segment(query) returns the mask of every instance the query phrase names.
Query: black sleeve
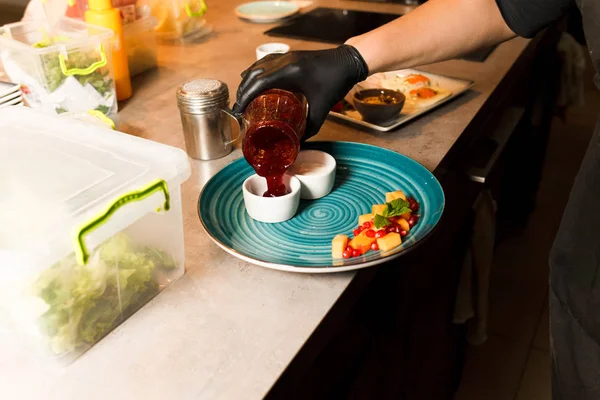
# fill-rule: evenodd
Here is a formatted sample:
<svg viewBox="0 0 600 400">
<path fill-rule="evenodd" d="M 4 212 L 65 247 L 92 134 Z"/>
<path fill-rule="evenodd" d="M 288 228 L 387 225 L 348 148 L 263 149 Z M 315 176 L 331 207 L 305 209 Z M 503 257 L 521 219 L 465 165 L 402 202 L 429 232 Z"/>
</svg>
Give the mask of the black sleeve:
<svg viewBox="0 0 600 400">
<path fill-rule="evenodd" d="M 498 6 L 504 20 L 511 30 L 518 35 L 523 37 L 530 38 L 542 29 L 562 16 L 567 13 L 572 4 L 572 0 L 495 0 Z"/>
</svg>

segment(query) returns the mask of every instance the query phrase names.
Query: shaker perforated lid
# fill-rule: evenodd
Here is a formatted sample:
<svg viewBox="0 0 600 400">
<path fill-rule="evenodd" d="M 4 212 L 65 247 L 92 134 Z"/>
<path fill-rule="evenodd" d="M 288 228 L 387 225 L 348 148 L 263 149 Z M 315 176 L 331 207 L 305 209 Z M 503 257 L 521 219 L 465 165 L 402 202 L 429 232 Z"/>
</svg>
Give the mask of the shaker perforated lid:
<svg viewBox="0 0 600 400">
<path fill-rule="evenodd" d="M 191 112 L 198 111 L 209 108 L 227 106 L 229 102 L 229 93 L 227 85 L 223 82 L 215 79 L 203 79 L 205 78 L 191 81 L 184 84 L 177 89 L 178 106 L 186 109 Z"/>
</svg>

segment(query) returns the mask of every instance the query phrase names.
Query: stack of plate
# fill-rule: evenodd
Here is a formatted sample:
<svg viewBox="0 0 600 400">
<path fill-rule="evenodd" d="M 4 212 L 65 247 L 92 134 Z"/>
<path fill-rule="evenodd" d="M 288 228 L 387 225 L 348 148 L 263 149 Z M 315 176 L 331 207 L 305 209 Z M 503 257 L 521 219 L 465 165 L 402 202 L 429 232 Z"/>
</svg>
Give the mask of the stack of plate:
<svg viewBox="0 0 600 400">
<path fill-rule="evenodd" d="M 0 109 L 10 106 L 21 105 L 23 104 L 22 94 L 21 90 L 20 85 L 12 83 L 0 81 Z"/>
</svg>

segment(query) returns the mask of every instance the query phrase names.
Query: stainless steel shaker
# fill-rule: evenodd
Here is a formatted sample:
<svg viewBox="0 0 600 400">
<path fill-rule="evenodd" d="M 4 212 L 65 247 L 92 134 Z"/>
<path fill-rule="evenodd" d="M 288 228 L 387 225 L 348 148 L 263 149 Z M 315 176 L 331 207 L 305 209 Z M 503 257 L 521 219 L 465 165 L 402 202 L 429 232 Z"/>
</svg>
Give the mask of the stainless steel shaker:
<svg viewBox="0 0 600 400">
<path fill-rule="evenodd" d="M 232 131 L 231 126 L 233 117 L 228 109 L 229 103 L 229 94 L 227 85 L 223 82 L 213 79 L 199 79 L 185 83 L 177 89 L 177 100 L 180 111 L 187 154 L 192 158 L 200 160 L 211 160 L 223 157 L 231 153 L 233 143 L 237 138 L 232 139 Z M 238 125 L 236 120 L 234 126 Z"/>
</svg>

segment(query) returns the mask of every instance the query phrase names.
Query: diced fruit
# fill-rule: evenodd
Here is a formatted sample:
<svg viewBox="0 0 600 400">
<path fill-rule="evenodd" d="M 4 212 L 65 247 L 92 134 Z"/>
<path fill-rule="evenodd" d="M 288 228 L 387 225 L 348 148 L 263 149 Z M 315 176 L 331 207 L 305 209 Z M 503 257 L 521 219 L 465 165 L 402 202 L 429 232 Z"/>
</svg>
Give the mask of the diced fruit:
<svg viewBox="0 0 600 400">
<path fill-rule="evenodd" d="M 372 206 L 372 214 L 375 215 L 382 215 L 385 209 L 387 209 L 387 205 L 385 204 L 378 204 Z"/>
<path fill-rule="evenodd" d="M 415 211 L 414 212 L 418 211 L 420 206 L 418 202 L 413 198 L 412 197 L 407 199 L 408 203 L 409 202 L 411 210 Z"/>
<path fill-rule="evenodd" d="M 388 234 L 382 238 L 378 239 L 376 243 L 381 251 L 387 251 L 392 249 L 398 246 L 402 243 L 400 234 L 393 232 Z"/>
<path fill-rule="evenodd" d="M 364 215 L 360 215 L 358 221 L 358 225 L 361 226 L 366 222 L 370 222 L 373 220 L 374 216 L 373 214 L 362 214 Z"/>
<path fill-rule="evenodd" d="M 410 218 L 412 214 L 409 212 L 403 214 L 402 213 L 401 218 L 403 218 L 408 221 Z"/>
<path fill-rule="evenodd" d="M 374 237 L 372 238 L 365 235 L 359 235 L 361 236 L 357 236 L 350 240 L 349 245 L 351 247 L 356 250 L 358 250 L 363 254 L 369 250 L 372 243 L 376 240 Z"/>
<path fill-rule="evenodd" d="M 400 218 L 397 223 L 400 227 L 403 230 L 408 231 L 410 230 L 410 226 L 407 220 L 403 218 Z"/>
<path fill-rule="evenodd" d="M 408 221 L 409 225 L 412 227 L 418 222 L 419 218 L 417 215 L 412 215 L 410 219 Z"/>
<path fill-rule="evenodd" d="M 381 229 L 377 231 L 376 232 L 375 237 L 378 238 L 380 238 L 386 235 L 387 233 L 385 229 Z"/>
<path fill-rule="evenodd" d="M 346 249 L 348 245 L 349 238 L 345 235 L 336 235 L 332 241 L 332 257 L 335 258 L 343 258 L 343 254 Z"/>
<path fill-rule="evenodd" d="M 365 231 L 365 235 L 370 238 L 374 238 L 376 235 L 376 234 L 375 230 L 371 229 L 369 229 Z"/>
<path fill-rule="evenodd" d="M 362 255 L 364 253 L 360 250 L 358 249 L 354 249 L 352 253 L 352 257 L 358 257 Z"/>
<path fill-rule="evenodd" d="M 373 242 L 375 243 L 372 243 L 371 248 L 372 251 L 376 251 L 379 250 L 379 246 L 378 246 L 377 242 Z"/>
<path fill-rule="evenodd" d="M 362 224 L 363 229 L 370 229 L 372 225 L 372 222 L 371 221 L 367 221 Z"/>
<path fill-rule="evenodd" d="M 390 202 L 399 198 L 404 199 L 402 200 L 407 200 L 407 199 L 403 191 L 401 190 L 396 190 L 398 191 L 390 192 L 386 193 L 386 203 Z"/>
</svg>

